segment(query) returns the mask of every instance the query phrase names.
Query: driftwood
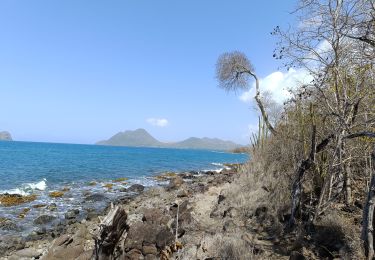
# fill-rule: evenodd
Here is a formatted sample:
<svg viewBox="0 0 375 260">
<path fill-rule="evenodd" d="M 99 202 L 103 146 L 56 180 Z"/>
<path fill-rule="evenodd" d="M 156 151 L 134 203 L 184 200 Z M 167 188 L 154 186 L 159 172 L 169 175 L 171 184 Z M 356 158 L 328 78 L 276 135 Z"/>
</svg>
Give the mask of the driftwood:
<svg viewBox="0 0 375 260">
<path fill-rule="evenodd" d="M 374 219 L 375 201 L 375 145 L 372 153 L 372 157 L 373 167 L 370 185 L 365 206 L 364 208 L 362 226 L 362 238 L 364 241 L 367 257 L 368 260 L 374 259 L 374 230 L 373 223 Z"/>
<path fill-rule="evenodd" d="M 95 247 L 94 252 L 93 259 L 100 260 L 109 259 L 113 259 L 113 253 L 116 245 L 120 239 L 123 233 L 127 227 L 127 214 L 124 209 L 118 206 L 114 207 L 112 204 L 110 212 L 104 217 L 105 218 L 101 221 L 100 226 L 99 235 L 95 239 Z"/>
</svg>

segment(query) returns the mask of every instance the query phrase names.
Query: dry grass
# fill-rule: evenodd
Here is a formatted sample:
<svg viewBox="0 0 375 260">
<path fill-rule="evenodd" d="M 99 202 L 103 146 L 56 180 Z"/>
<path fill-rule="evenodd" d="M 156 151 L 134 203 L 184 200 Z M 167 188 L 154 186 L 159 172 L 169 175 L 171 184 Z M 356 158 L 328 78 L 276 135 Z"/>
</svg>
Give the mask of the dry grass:
<svg viewBox="0 0 375 260">
<path fill-rule="evenodd" d="M 319 251 L 322 257 L 331 257 L 332 255 L 339 254 L 341 258 L 346 259 L 365 259 L 363 252 L 362 243 L 359 236 L 355 234 L 361 234 L 358 226 L 354 225 L 351 219 L 345 218 L 336 212 L 334 211 L 329 211 L 317 224 L 315 228 L 315 232 L 313 236 L 315 244 L 319 247 Z"/>
</svg>

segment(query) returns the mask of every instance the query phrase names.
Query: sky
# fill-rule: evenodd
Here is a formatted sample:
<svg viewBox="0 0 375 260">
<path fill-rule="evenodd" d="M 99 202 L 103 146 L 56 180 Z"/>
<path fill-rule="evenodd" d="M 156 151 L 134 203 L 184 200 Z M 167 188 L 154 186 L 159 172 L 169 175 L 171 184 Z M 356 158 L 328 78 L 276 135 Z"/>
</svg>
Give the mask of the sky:
<svg viewBox="0 0 375 260">
<path fill-rule="evenodd" d="M 237 50 L 244 52 L 251 60 L 261 81 L 261 87 L 275 92 L 275 98 L 281 102 L 285 95 L 283 88 L 298 71 L 277 71 L 281 64 L 271 56 L 277 40 L 270 33 L 276 25 L 287 27 L 293 21 L 290 13 L 297 4 L 292 0 L 253 1 L 243 0 L 187 0 L 183 1 L 169 0 L 148 1 L 144 0 L 115 0 L 109 1 L 87 0 L 66 0 L 62 1 L 40 0 L 2 0 L 0 6 L 0 129 L 9 131 L 15 140 L 91 144 L 109 137 L 120 131 L 144 128 L 156 138 L 162 141 L 179 141 L 189 137 L 214 137 L 245 144 L 249 142 L 249 133 L 256 128 L 258 116 L 253 107 L 252 89 L 244 93 L 227 93 L 219 88 L 215 75 L 215 63 L 221 53 Z"/>
</svg>

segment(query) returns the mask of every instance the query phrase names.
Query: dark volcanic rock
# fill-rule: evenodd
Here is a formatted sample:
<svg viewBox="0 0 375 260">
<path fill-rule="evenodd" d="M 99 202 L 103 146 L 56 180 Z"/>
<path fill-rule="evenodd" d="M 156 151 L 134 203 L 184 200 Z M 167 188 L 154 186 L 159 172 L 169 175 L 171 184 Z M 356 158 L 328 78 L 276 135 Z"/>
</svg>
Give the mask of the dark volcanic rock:
<svg viewBox="0 0 375 260">
<path fill-rule="evenodd" d="M 77 209 L 70 209 L 72 210 L 68 210 L 65 214 L 65 219 L 72 219 L 77 218 L 75 217 L 79 214 L 79 210 Z"/>
<path fill-rule="evenodd" d="M 57 218 L 56 217 L 51 215 L 42 215 L 40 216 L 34 220 L 34 224 L 40 225 L 49 223 L 50 222 Z"/>
<path fill-rule="evenodd" d="M 15 231 L 19 231 L 21 230 L 19 226 L 9 219 L 3 218 L 5 219 L 0 218 L 0 230 Z"/>
<path fill-rule="evenodd" d="M 87 196 L 83 199 L 85 199 L 85 201 L 89 201 L 96 202 L 107 200 L 108 198 L 102 194 L 98 193 L 94 194 L 92 194 Z"/>
<path fill-rule="evenodd" d="M 130 187 L 129 187 L 127 191 L 131 192 L 135 192 L 139 193 L 143 192 L 145 187 L 142 185 L 138 184 L 134 184 Z"/>
<path fill-rule="evenodd" d="M 218 196 L 218 204 L 220 204 L 225 198 L 225 196 L 221 194 Z"/>
<path fill-rule="evenodd" d="M 164 249 L 164 247 L 172 244 L 174 240 L 174 236 L 167 227 L 163 227 L 158 233 L 156 236 L 156 244 L 159 249 Z"/>
</svg>

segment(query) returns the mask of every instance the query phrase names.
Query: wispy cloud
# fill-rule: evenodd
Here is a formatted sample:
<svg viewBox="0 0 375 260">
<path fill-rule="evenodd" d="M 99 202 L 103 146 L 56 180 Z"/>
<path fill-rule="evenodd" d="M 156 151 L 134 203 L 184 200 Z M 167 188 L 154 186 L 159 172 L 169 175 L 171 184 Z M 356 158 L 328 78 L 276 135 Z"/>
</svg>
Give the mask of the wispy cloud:
<svg viewBox="0 0 375 260">
<path fill-rule="evenodd" d="M 276 102 L 281 104 L 290 97 L 290 89 L 294 89 L 303 84 L 309 83 L 312 79 L 308 72 L 302 69 L 297 70 L 291 69 L 285 73 L 278 71 L 272 73 L 265 77 L 260 79 L 260 86 L 261 92 L 267 91 L 272 93 L 272 95 Z M 255 95 L 255 82 L 250 90 L 242 94 L 239 98 L 244 102 L 248 102 L 252 101 Z"/>
<path fill-rule="evenodd" d="M 164 127 L 168 125 L 169 123 L 167 119 L 163 118 L 149 118 L 145 120 L 150 124 L 154 126 L 160 127 Z"/>
</svg>

